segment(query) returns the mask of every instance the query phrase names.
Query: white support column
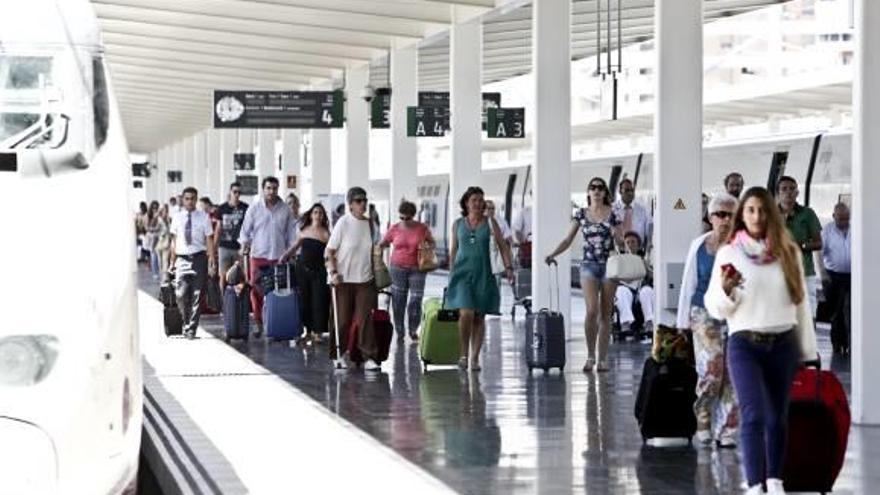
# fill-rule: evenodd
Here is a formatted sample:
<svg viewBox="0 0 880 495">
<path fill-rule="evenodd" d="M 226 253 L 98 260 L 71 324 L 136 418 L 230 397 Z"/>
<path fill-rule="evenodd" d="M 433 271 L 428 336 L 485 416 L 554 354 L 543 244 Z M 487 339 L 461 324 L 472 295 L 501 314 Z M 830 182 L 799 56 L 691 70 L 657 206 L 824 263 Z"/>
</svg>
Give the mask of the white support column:
<svg viewBox="0 0 880 495">
<path fill-rule="evenodd" d="M 311 134 L 311 190 L 308 194 L 309 202 L 317 201 L 318 196 L 324 194 L 330 194 L 332 185 L 332 158 L 330 129 L 312 129 Z"/>
<path fill-rule="evenodd" d="M 418 161 L 416 138 L 407 138 L 407 107 L 417 105 L 417 47 L 411 46 L 394 50 L 391 54 L 391 83 L 392 87 L 391 108 L 391 171 L 389 205 L 397 205 L 404 197 L 410 200 L 416 200 Z"/>
<path fill-rule="evenodd" d="M 655 268 L 657 323 L 674 324 L 684 260 L 690 243 L 701 232 L 702 138 L 703 20 L 701 0 L 658 0 L 655 5 L 655 21 L 656 79 L 655 98 L 657 106 L 654 122 L 655 145 L 654 186 L 657 195 L 654 222 Z"/>
<path fill-rule="evenodd" d="M 161 204 L 167 203 L 170 196 L 167 180 L 167 172 L 171 154 L 169 149 L 167 147 L 163 147 L 158 152 L 158 166 L 155 172 L 158 177 L 158 198 Z"/>
<path fill-rule="evenodd" d="M 218 165 L 221 187 L 221 193 L 220 198 L 225 202 L 228 198 L 229 185 L 236 180 L 233 165 L 233 159 L 238 147 L 238 134 L 236 129 L 224 129 L 219 131 L 219 144 L 220 152 Z"/>
<path fill-rule="evenodd" d="M 534 306 L 538 308 L 550 307 L 549 288 L 557 283 L 549 268 L 542 259 L 556 247 L 569 228 L 571 176 L 571 82 L 570 54 L 571 0 L 536 0 L 533 4 L 533 72 L 535 76 L 535 127 L 533 131 L 534 169 L 532 223 L 533 254 L 532 275 Z M 566 332 L 570 335 L 572 328 L 582 328 L 581 322 L 571 323 L 569 289 L 570 285 L 570 255 L 565 253 L 557 257 L 560 292 L 567 297 L 560 297 L 560 310 L 567 324 Z"/>
<path fill-rule="evenodd" d="M 142 178 L 144 186 L 144 190 L 147 201 L 157 200 L 157 202 L 160 198 L 158 191 L 158 183 L 157 170 L 149 169 L 150 177 Z M 147 156 L 148 168 L 158 163 L 158 153 L 154 151 L 148 154 Z"/>
<path fill-rule="evenodd" d="M 876 282 L 880 277 L 880 260 L 875 253 L 880 239 L 880 225 L 876 213 L 880 207 L 880 195 L 874 193 L 880 186 L 880 168 L 876 167 L 880 149 L 880 96 L 876 91 L 880 84 L 880 61 L 876 58 L 880 50 L 880 33 L 876 28 L 880 23 L 880 3 L 875 0 L 856 0 L 854 7 L 856 49 L 853 88 L 853 109 L 852 232 L 852 285 L 851 289 L 852 333 L 852 388 L 853 422 L 862 425 L 880 425 L 880 396 L 877 392 L 877 384 L 880 379 L 880 369 L 874 362 L 880 349 L 880 334 L 876 330 L 876 308 L 880 306 L 880 291 L 876 291 Z"/>
<path fill-rule="evenodd" d="M 210 196 L 210 192 L 207 187 L 206 149 L 206 133 L 204 131 L 196 133 L 192 136 L 193 154 L 193 162 L 192 166 L 193 172 L 193 186 L 199 191 L 199 197 Z"/>
<path fill-rule="evenodd" d="M 260 181 L 269 176 L 276 176 L 277 167 L 275 153 L 275 143 L 276 129 L 260 129 L 257 134 L 256 167 Z"/>
<path fill-rule="evenodd" d="M 256 131 L 252 129 L 238 129 L 238 146 L 235 153 L 254 153 L 255 149 Z M 257 200 L 260 196 L 259 185 L 256 196 L 243 196 L 242 199 L 249 203 Z M 252 174 L 258 175 L 259 171 L 258 167 Z M 258 177 L 258 184 L 261 179 Z"/>
<path fill-rule="evenodd" d="M 301 161 L 302 133 L 299 129 L 284 129 L 281 134 L 282 146 L 282 165 L 283 169 L 281 175 L 282 186 L 285 194 L 293 192 L 299 196 L 304 210 L 309 207 L 302 202 L 303 179 L 301 171 L 302 166 Z M 296 176 L 296 187 L 292 189 L 287 188 L 287 175 Z"/>
<path fill-rule="evenodd" d="M 369 117 L 370 105 L 359 96 L 359 91 L 369 83 L 369 63 L 361 67 L 348 70 L 346 83 L 348 95 L 347 106 L 345 160 L 345 177 L 343 190 L 347 190 L 350 186 L 358 185 L 367 189 L 369 184 L 369 146 L 370 126 Z"/>
<path fill-rule="evenodd" d="M 467 188 L 481 185 L 481 154 L 482 84 L 481 75 L 482 53 L 482 23 L 477 20 L 464 24 L 455 24 L 451 25 L 450 64 L 451 150 L 450 197 L 450 211 L 458 211 L 458 201 Z M 453 221 L 458 215 L 450 215 L 449 222 Z M 451 226 L 446 225 L 447 232 Z"/>
<path fill-rule="evenodd" d="M 215 203 L 219 204 L 225 201 L 225 188 L 222 183 L 221 170 L 221 161 L 220 157 L 221 153 L 221 139 L 220 130 L 214 129 L 209 129 L 205 131 L 206 135 L 206 157 L 207 179 L 207 193 Z"/>
<path fill-rule="evenodd" d="M 196 178 L 195 155 L 195 136 L 189 136 L 182 141 L 183 145 L 183 187 L 197 187 L 196 184 L 197 176 Z"/>
<path fill-rule="evenodd" d="M 172 170 L 181 171 L 182 181 L 171 184 L 172 194 L 177 196 L 181 195 L 183 188 L 187 186 L 192 177 L 188 175 L 185 165 L 186 161 L 185 152 L 185 139 L 182 139 L 174 143 L 174 159 L 172 167 Z"/>
</svg>

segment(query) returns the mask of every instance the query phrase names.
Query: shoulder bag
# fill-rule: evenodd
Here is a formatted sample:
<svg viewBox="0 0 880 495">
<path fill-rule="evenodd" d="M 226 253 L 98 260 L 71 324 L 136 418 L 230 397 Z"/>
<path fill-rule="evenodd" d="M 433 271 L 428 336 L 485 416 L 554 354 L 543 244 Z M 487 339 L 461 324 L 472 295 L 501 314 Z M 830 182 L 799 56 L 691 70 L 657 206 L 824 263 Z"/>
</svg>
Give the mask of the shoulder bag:
<svg viewBox="0 0 880 495">
<path fill-rule="evenodd" d="M 372 244 L 371 261 L 371 266 L 375 285 L 377 290 L 382 290 L 392 285 L 392 280 L 387 266 L 382 256 L 383 252 L 382 248 L 376 244 Z M 374 236 L 374 228 L 371 220 L 370 223 L 371 243 Z"/>
<path fill-rule="evenodd" d="M 422 272 L 429 272 L 435 270 L 440 266 L 434 248 L 427 241 L 427 234 L 419 246 L 418 255 L 418 269 Z"/>
<path fill-rule="evenodd" d="M 640 256 L 628 252 L 623 253 L 615 246 L 615 252 L 608 258 L 606 268 L 606 278 L 616 281 L 630 282 L 644 279 L 647 274 L 645 262 Z"/>
</svg>

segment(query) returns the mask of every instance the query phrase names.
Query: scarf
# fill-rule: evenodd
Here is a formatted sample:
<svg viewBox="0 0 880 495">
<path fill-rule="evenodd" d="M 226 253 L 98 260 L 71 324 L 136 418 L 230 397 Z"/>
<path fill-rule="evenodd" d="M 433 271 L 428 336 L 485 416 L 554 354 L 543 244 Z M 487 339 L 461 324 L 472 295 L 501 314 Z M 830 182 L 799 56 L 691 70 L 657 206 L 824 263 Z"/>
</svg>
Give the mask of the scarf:
<svg viewBox="0 0 880 495">
<path fill-rule="evenodd" d="M 745 229 L 737 231 L 734 240 L 734 246 L 740 249 L 742 253 L 754 263 L 760 265 L 773 263 L 776 259 L 772 252 L 772 247 L 767 239 L 758 240 L 751 237 Z"/>
</svg>

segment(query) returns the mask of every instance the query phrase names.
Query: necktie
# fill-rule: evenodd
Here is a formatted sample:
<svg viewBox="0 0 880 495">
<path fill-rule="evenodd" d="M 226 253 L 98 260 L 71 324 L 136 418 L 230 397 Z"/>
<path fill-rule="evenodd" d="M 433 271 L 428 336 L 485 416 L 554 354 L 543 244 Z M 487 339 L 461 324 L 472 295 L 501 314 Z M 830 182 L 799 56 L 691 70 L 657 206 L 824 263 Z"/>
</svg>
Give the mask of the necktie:
<svg viewBox="0 0 880 495">
<path fill-rule="evenodd" d="M 632 231 L 633 225 L 633 210 L 631 206 L 626 206 L 625 210 L 623 222 L 623 229 L 624 233 Z"/>
<path fill-rule="evenodd" d="M 188 212 L 187 219 L 185 226 L 185 240 L 187 245 L 192 244 L 192 212 Z"/>
</svg>

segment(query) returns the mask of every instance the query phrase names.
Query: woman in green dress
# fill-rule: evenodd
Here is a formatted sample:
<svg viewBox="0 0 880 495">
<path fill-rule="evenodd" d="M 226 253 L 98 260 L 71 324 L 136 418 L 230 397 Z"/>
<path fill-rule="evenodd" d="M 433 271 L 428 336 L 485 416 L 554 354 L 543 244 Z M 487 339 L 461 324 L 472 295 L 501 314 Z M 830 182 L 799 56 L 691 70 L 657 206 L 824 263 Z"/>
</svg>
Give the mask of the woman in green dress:
<svg viewBox="0 0 880 495">
<path fill-rule="evenodd" d="M 460 333 L 460 353 L 459 368 L 480 371 L 479 357 L 485 334 L 485 315 L 490 314 L 500 314 L 500 292 L 491 268 L 490 242 L 496 242 L 502 254 L 507 277 L 512 281 L 513 275 L 510 250 L 494 217 L 485 217 L 483 189 L 470 186 L 461 198 L 460 203 L 462 217 L 452 224 L 450 256 L 452 262 L 446 298 L 446 309 L 460 309 L 459 329 Z"/>
</svg>

